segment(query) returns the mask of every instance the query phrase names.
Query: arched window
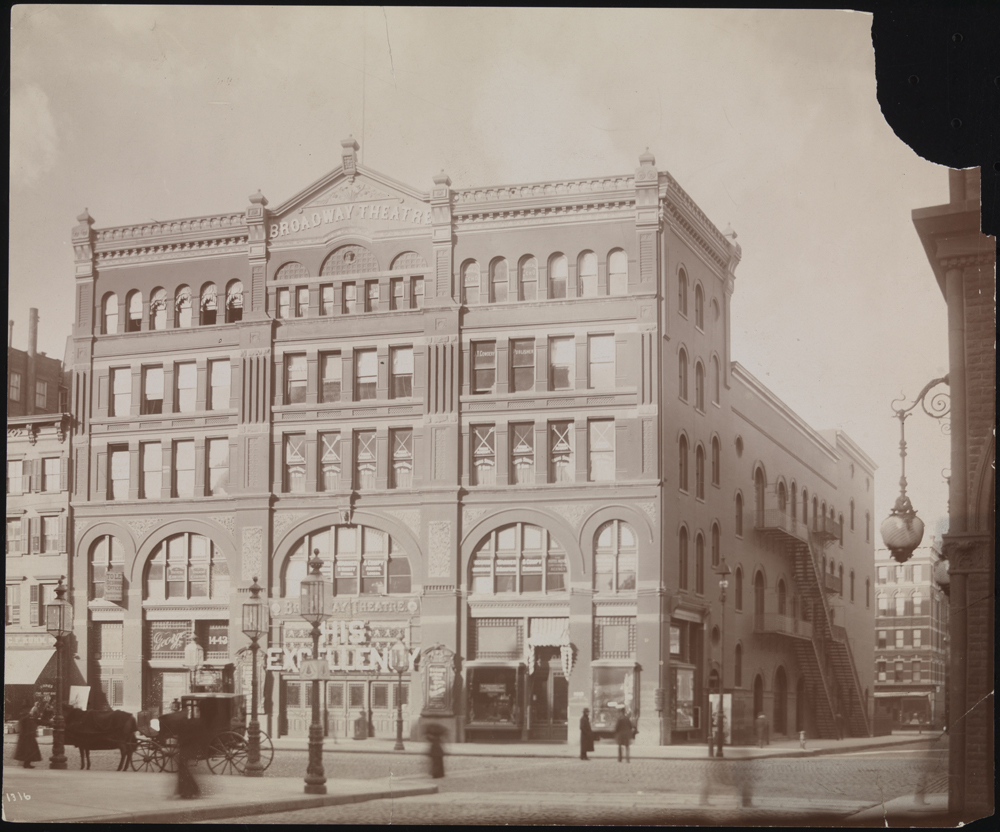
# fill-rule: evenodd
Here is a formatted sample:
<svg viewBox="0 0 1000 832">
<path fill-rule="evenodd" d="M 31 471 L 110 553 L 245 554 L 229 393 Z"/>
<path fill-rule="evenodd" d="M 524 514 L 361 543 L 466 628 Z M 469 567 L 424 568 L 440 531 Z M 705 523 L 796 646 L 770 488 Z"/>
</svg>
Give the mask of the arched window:
<svg viewBox="0 0 1000 832">
<path fill-rule="evenodd" d="M 228 599 L 230 594 L 230 579 L 228 565 L 224 555 L 211 539 L 199 534 L 185 532 L 168 537 L 154 548 L 147 565 L 145 576 L 144 598 L 150 600 L 184 601 L 196 598 Z"/>
<path fill-rule="evenodd" d="M 787 614 L 786 608 L 787 606 L 787 592 L 785 583 L 783 579 L 779 579 L 777 587 L 777 594 L 778 614 L 783 616 Z"/>
<path fill-rule="evenodd" d="M 712 399 L 713 403 L 720 404 L 721 378 L 720 365 L 718 357 L 714 356 L 712 358 L 713 369 L 712 392 Z"/>
<path fill-rule="evenodd" d="M 855 602 L 855 573 L 853 569 L 849 573 L 850 588 L 849 597 L 851 602 Z"/>
<path fill-rule="evenodd" d="M 166 328 L 167 320 L 167 302 L 165 289 L 159 287 L 154 289 L 150 296 L 149 315 L 149 330 L 162 330 Z"/>
<path fill-rule="evenodd" d="M 765 584 L 762 572 L 756 571 L 754 578 L 754 611 L 757 623 L 762 626 L 763 622 L 763 617 L 765 610 Z"/>
<path fill-rule="evenodd" d="M 870 607 L 871 583 L 869 578 L 866 578 L 865 584 L 866 602 L 866 609 Z"/>
<path fill-rule="evenodd" d="M 913 616 L 923 615 L 923 600 L 922 593 L 918 590 L 914 592 L 912 597 L 913 611 Z"/>
<path fill-rule="evenodd" d="M 608 268 L 609 294 L 613 296 L 626 296 L 628 289 L 628 265 L 626 253 L 622 249 L 618 249 L 611 252 L 608 259 Z"/>
<path fill-rule="evenodd" d="M 680 398 L 686 401 L 688 397 L 688 361 L 686 352 L 682 347 L 678 354 L 678 390 Z"/>
<path fill-rule="evenodd" d="M 797 520 L 798 515 L 797 492 L 797 484 L 793 481 L 791 485 L 791 504 L 789 513 L 791 518 L 793 521 Z"/>
<path fill-rule="evenodd" d="M 175 311 L 175 328 L 187 328 L 192 326 L 192 298 L 190 286 L 182 285 L 176 290 L 174 303 Z"/>
<path fill-rule="evenodd" d="M 843 547 L 844 537 L 844 521 L 843 514 L 838 514 L 838 523 L 839 545 Z"/>
<path fill-rule="evenodd" d="M 775 734 L 787 734 L 787 707 L 788 691 L 787 680 L 784 668 L 779 666 L 775 673 L 773 700 L 773 721 Z"/>
<path fill-rule="evenodd" d="M 700 329 L 704 329 L 704 292 L 700 283 L 695 286 L 695 324 Z"/>
<path fill-rule="evenodd" d="M 300 594 L 300 581 L 309 574 L 308 561 L 317 549 L 322 563 L 321 573 L 326 581 L 332 581 L 334 594 L 340 596 L 406 594 L 411 592 L 411 568 L 406 554 L 392 537 L 381 530 L 359 525 L 336 525 L 311 532 L 299 540 L 287 556 L 281 578 L 281 598 L 297 598 Z"/>
<path fill-rule="evenodd" d="M 783 481 L 779 481 L 777 492 L 779 510 L 784 513 L 787 507 L 787 493 L 785 485 Z"/>
<path fill-rule="evenodd" d="M 565 255 L 558 254 L 552 256 L 549 261 L 548 278 L 548 298 L 553 299 L 567 298 L 568 282 L 568 260 Z"/>
<path fill-rule="evenodd" d="M 696 449 L 696 499 L 705 499 L 705 454 L 703 446 L 699 444 Z"/>
<path fill-rule="evenodd" d="M 533 301 L 537 299 L 538 272 L 538 266 L 537 259 L 533 256 L 529 255 L 521 259 L 519 266 L 518 279 L 518 299 L 524 301 Z"/>
<path fill-rule="evenodd" d="M 711 534 L 711 560 L 713 568 L 718 567 L 720 563 L 721 531 L 718 523 L 713 523 Z"/>
<path fill-rule="evenodd" d="M 755 503 L 756 525 L 763 526 L 763 514 L 765 506 L 765 488 L 766 488 L 763 470 L 759 467 L 755 469 L 754 478 L 754 493 Z"/>
<path fill-rule="evenodd" d="M 696 537 L 695 554 L 695 590 L 697 594 L 703 595 L 705 591 L 705 545 L 704 536 L 699 532 Z"/>
<path fill-rule="evenodd" d="M 718 437 L 713 437 L 712 442 L 712 484 L 718 486 L 721 480 L 721 445 Z"/>
<path fill-rule="evenodd" d="M 226 297 L 225 322 L 230 323 L 241 321 L 243 316 L 244 295 L 243 285 L 240 280 L 232 280 L 227 284 Z"/>
<path fill-rule="evenodd" d="M 871 523 L 870 518 L 870 513 L 866 511 L 865 518 L 865 541 L 870 543 L 870 527 Z"/>
<path fill-rule="evenodd" d="M 122 572 L 124 565 L 124 547 L 118 538 L 108 535 L 104 535 L 95 540 L 90 549 L 91 581 L 91 600 L 103 599 L 105 595 L 106 574 L 110 571 Z"/>
<path fill-rule="evenodd" d="M 743 658 L 743 649 L 741 644 L 738 642 L 735 648 L 734 671 L 734 687 L 738 688 L 742 686 Z"/>
<path fill-rule="evenodd" d="M 462 267 L 462 303 L 466 305 L 475 305 L 479 303 L 480 299 L 480 268 L 478 262 L 474 261 L 467 261 Z"/>
<path fill-rule="evenodd" d="M 682 527 L 679 532 L 678 551 L 678 585 L 679 589 L 688 590 L 688 533 L 686 528 Z"/>
<path fill-rule="evenodd" d="M 498 258 L 491 263 L 490 270 L 490 303 L 502 303 L 507 301 L 509 280 L 507 261 L 502 258 Z"/>
<path fill-rule="evenodd" d="M 737 611 L 742 611 L 743 607 L 743 575 L 741 567 L 737 567 L 734 577 L 734 606 Z"/>
<path fill-rule="evenodd" d="M 743 532 L 743 501 L 742 494 L 737 493 L 735 503 L 735 528 L 737 536 L 742 536 Z"/>
<path fill-rule="evenodd" d="M 850 530 L 854 532 L 855 524 L 855 504 L 853 499 L 851 499 L 849 509 Z"/>
<path fill-rule="evenodd" d="M 844 569 L 843 564 L 840 564 L 838 570 L 839 583 L 838 584 L 839 588 L 838 593 L 841 598 L 844 596 L 843 582 L 844 574 Z"/>
<path fill-rule="evenodd" d="M 200 325 L 215 325 L 217 317 L 217 289 L 214 283 L 208 283 L 203 286 L 201 291 L 200 306 Z"/>
<path fill-rule="evenodd" d="M 688 442 L 686 436 L 682 435 L 679 440 L 678 446 L 679 466 L 679 488 L 684 491 L 688 491 Z"/>
<path fill-rule="evenodd" d="M 636 587 L 637 548 L 637 539 L 630 525 L 621 520 L 613 520 L 601 525 L 595 536 L 595 589 L 599 592 L 611 592 L 634 591 Z"/>
<path fill-rule="evenodd" d="M 802 494 L 802 516 L 803 524 L 808 525 L 809 516 L 808 513 L 808 490 L 803 487 Z"/>
<path fill-rule="evenodd" d="M 705 388 L 705 376 L 704 367 L 700 360 L 696 362 L 695 370 L 696 382 L 696 408 L 701 411 L 704 411 L 705 405 L 704 386 Z"/>
<path fill-rule="evenodd" d="M 906 597 L 901 593 L 897 593 L 894 597 L 894 614 L 897 616 L 905 616 L 905 609 Z"/>
<path fill-rule="evenodd" d="M 118 302 L 116 294 L 110 293 L 105 295 L 102 306 L 102 321 L 101 334 L 116 334 L 118 330 Z"/>
<path fill-rule="evenodd" d="M 141 331 L 142 320 L 143 316 L 143 303 L 141 294 L 138 290 L 134 290 L 129 293 L 127 297 L 128 317 L 126 323 L 126 332 L 137 332 Z"/>
<path fill-rule="evenodd" d="M 687 316 L 688 312 L 688 279 L 685 270 L 680 269 L 678 279 L 678 310 L 682 315 Z"/>
<path fill-rule="evenodd" d="M 591 251 L 586 251 L 581 254 L 578 261 L 578 270 L 579 296 L 584 297 L 597 297 L 598 291 L 597 256 Z"/>
<path fill-rule="evenodd" d="M 485 536 L 475 548 L 470 563 L 472 592 L 481 594 L 562 592 L 567 589 L 566 571 L 567 567 L 566 553 L 552 535 L 541 527 L 525 523 L 514 523 L 494 530 Z"/>
<path fill-rule="evenodd" d="M 815 531 L 820 527 L 818 525 L 819 517 L 818 500 L 814 495 L 812 502 L 813 520 L 813 525 Z"/>
</svg>

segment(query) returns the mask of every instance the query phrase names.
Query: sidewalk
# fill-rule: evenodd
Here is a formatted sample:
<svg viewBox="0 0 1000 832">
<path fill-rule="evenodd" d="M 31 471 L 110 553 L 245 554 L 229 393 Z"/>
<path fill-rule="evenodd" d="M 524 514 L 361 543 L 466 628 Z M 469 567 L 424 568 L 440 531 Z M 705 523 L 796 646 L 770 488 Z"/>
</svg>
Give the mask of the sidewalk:
<svg viewBox="0 0 1000 832">
<path fill-rule="evenodd" d="M 438 787 L 416 778 L 395 778 L 365 781 L 327 779 L 327 795 L 306 795 L 302 778 L 199 777 L 202 798 L 183 801 L 175 797 L 176 775 L 161 773 L 57 771 L 46 768 L 26 769 L 5 765 L 3 769 L 3 820 L 12 822 L 135 823 L 184 823 L 200 820 L 228 818 L 375 800 L 436 794 Z"/>
</svg>

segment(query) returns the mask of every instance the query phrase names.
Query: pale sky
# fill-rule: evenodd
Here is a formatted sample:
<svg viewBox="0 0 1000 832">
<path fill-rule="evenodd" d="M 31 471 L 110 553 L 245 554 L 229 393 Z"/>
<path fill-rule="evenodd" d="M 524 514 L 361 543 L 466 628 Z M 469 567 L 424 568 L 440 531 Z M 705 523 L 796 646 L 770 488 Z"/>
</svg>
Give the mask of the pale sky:
<svg viewBox="0 0 1000 832">
<path fill-rule="evenodd" d="M 340 140 L 352 134 L 360 141 L 362 164 L 425 191 L 443 168 L 457 188 L 632 172 L 647 146 L 720 229 L 732 224 L 743 250 L 733 301 L 732 356 L 817 429 L 844 429 L 878 464 L 874 525 L 886 516 L 899 490 L 899 430 L 889 402 L 905 393 L 910 402 L 924 383 L 947 372 L 946 308 L 909 216 L 912 209 L 948 202 L 947 170 L 917 157 L 883 121 L 876 98 L 870 14 L 838 11 L 584 10 L 90 6 L 21 6 L 12 9 L 9 317 L 15 322 L 14 347 L 26 348 L 27 308 L 40 308 L 39 348 L 61 359 L 73 316 L 71 227 L 86 206 L 100 227 L 243 210 L 258 187 L 275 206 L 340 165 Z M 909 495 L 931 534 L 946 529 L 948 441 L 939 423 L 919 413 L 907 421 Z"/>
</svg>

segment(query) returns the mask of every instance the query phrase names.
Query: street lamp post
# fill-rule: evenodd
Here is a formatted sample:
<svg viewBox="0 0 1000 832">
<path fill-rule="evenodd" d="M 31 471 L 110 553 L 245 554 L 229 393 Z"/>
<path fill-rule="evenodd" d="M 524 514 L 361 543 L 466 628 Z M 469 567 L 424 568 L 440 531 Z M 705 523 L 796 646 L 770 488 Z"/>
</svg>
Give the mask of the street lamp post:
<svg viewBox="0 0 1000 832">
<path fill-rule="evenodd" d="M 64 770 L 68 767 L 64 744 L 65 738 L 65 721 L 63 705 L 63 687 L 62 672 L 64 640 L 72 631 L 72 606 L 64 597 L 67 590 L 63 583 L 66 576 L 61 576 L 55 591 L 58 600 L 46 607 L 46 631 L 55 638 L 57 670 L 56 704 L 53 731 L 52 754 L 50 760 L 50 769 Z"/>
<path fill-rule="evenodd" d="M 409 656 L 406 646 L 400 637 L 393 645 L 390 651 L 390 660 L 391 668 L 397 672 L 397 734 L 394 750 L 400 751 L 405 750 L 403 740 L 402 693 L 402 675 L 409 667 Z"/>
<path fill-rule="evenodd" d="M 260 726 L 258 721 L 257 676 L 257 662 L 258 642 L 268 631 L 268 612 L 266 603 L 259 597 L 262 590 L 255 575 L 250 590 L 251 600 L 243 604 L 243 631 L 251 640 L 252 667 L 251 680 L 251 720 L 248 727 L 248 760 L 245 772 L 246 776 L 259 777 L 264 773 L 260 758 Z"/>
<path fill-rule="evenodd" d="M 947 394 L 941 391 L 930 397 L 928 406 L 927 393 L 939 384 L 949 384 L 947 375 L 929 382 L 908 407 L 893 407 L 893 412 L 900 423 L 900 448 L 901 466 L 900 493 L 890 513 L 880 526 L 880 531 L 886 546 L 894 559 L 901 563 L 909 559 L 923 538 L 924 526 L 906 493 L 905 461 L 906 457 L 905 420 L 919 403 L 925 413 L 935 419 L 943 419 L 950 411 L 950 402 Z M 906 399 L 894 400 L 893 405 Z"/>
<path fill-rule="evenodd" d="M 322 561 L 319 556 L 319 549 L 314 549 L 314 557 L 308 562 L 311 573 L 301 581 L 300 608 L 301 616 L 312 626 L 313 660 L 319 660 L 319 626 L 329 615 L 327 604 L 327 586 L 321 575 Z M 308 794 L 327 794 L 326 779 L 322 761 L 323 745 L 323 730 L 320 720 L 319 698 L 320 694 L 320 685 L 318 677 L 312 680 L 312 719 L 309 731 L 308 748 L 308 763 L 304 791 Z"/>
<path fill-rule="evenodd" d="M 725 651 L 725 610 L 726 590 L 728 586 L 728 576 L 732 573 L 723 557 L 716 571 L 719 578 L 721 613 L 721 652 L 719 668 L 719 698 L 717 714 L 717 740 L 716 757 L 723 758 L 724 732 L 724 673 Z"/>
</svg>

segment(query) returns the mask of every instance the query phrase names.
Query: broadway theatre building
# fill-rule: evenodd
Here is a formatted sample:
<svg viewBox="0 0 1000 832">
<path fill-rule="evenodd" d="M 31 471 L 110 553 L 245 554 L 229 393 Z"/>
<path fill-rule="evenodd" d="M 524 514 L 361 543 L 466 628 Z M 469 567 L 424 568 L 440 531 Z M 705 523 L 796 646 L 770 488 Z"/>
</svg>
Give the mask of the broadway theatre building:
<svg viewBox="0 0 1000 832">
<path fill-rule="evenodd" d="M 322 684 L 325 727 L 332 736 L 352 736 L 360 714 L 376 735 L 391 736 L 398 696 L 412 733 L 422 719 L 443 722 L 452 738 L 567 739 L 586 705 L 598 730 L 609 731 L 622 705 L 638 720 L 640 744 L 705 740 L 709 694 L 722 684 L 734 742 L 748 739 L 755 714 L 766 714 L 773 734 L 835 735 L 869 733 L 873 637 L 871 524 L 873 463 L 845 434 L 815 432 L 729 357 L 730 302 L 740 251 L 733 232 L 722 234 L 648 152 L 633 173 L 592 179 L 456 190 L 442 173 L 424 193 L 357 164 L 357 143 L 347 139 L 339 168 L 276 207 L 256 193 L 245 208 L 221 215 L 98 230 L 86 211 L 73 231 L 77 317 L 74 335 L 73 601 L 90 683 L 117 678 L 125 710 L 160 709 L 191 683 L 246 692 L 249 675 L 239 613 L 254 576 L 265 587 L 273 618 L 263 657 L 262 692 L 272 734 L 305 736 L 312 702 L 298 669 L 312 645 L 297 604 L 308 558 L 318 553 L 333 602 L 320 642 L 332 678 Z M 411 655 L 399 689 L 388 650 L 400 638 Z M 184 665 L 184 646 L 196 636 L 206 655 L 195 673 Z M 714 569 L 724 561 L 731 571 L 725 606 Z"/>
</svg>

